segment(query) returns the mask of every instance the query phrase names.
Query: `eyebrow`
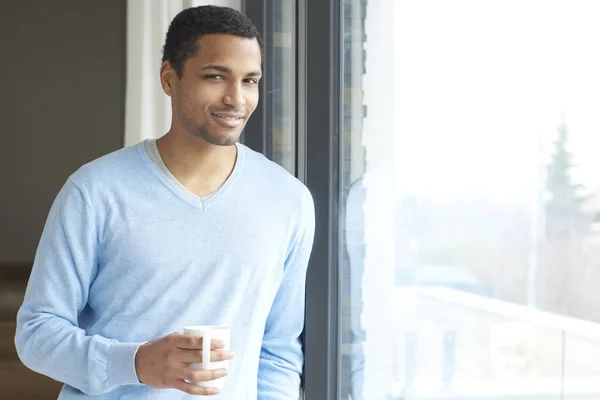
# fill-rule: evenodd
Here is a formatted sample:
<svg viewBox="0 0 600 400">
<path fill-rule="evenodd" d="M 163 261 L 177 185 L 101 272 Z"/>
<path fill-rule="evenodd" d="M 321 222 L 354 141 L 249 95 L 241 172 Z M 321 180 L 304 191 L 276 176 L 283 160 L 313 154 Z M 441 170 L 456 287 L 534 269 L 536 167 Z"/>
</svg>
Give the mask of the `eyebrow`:
<svg viewBox="0 0 600 400">
<path fill-rule="evenodd" d="M 203 67 L 202 66 L 201 70 L 216 70 L 225 73 L 231 74 L 232 70 L 226 67 L 218 65 L 208 65 Z M 246 76 L 258 77 L 262 76 L 262 72 L 260 71 L 253 71 L 248 73 L 247 72 Z"/>
</svg>

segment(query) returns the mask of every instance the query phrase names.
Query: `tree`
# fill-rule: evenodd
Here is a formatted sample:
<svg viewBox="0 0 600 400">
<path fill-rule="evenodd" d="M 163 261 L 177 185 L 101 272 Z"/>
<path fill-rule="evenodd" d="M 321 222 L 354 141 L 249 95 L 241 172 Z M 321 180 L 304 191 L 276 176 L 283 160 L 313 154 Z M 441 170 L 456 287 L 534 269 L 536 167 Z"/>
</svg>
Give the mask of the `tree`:
<svg viewBox="0 0 600 400">
<path fill-rule="evenodd" d="M 573 164 L 573 155 L 567 150 L 568 140 L 568 131 L 567 126 L 564 122 L 559 125 L 552 158 L 547 168 L 546 187 L 549 197 L 545 205 L 545 219 L 546 223 L 541 282 L 543 299 L 542 306 L 550 311 L 577 317 L 589 319 L 585 305 L 589 300 L 590 291 L 588 287 L 591 275 L 590 263 L 586 261 L 584 243 L 586 231 L 586 219 L 581 210 L 581 204 L 584 198 L 581 194 L 583 187 L 573 181 L 572 174 Z"/>
<path fill-rule="evenodd" d="M 583 217 L 580 208 L 583 198 L 580 194 L 582 186 L 574 183 L 571 176 L 571 172 L 574 165 L 572 160 L 574 156 L 567 150 L 568 136 L 568 131 L 566 123 L 562 122 L 558 128 L 558 136 L 555 142 L 555 150 L 547 169 L 547 178 L 546 187 L 550 197 L 546 205 L 546 234 L 548 240 L 570 237 L 577 234 L 582 228 Z"/>
</svg>

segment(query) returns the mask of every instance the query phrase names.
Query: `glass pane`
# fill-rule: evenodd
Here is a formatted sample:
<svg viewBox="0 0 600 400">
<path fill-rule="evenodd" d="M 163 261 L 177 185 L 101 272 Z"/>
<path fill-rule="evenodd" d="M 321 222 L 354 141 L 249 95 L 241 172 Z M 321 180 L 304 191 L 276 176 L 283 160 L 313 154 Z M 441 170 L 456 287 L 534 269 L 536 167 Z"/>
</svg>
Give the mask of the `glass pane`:
<svg viewBox="0 0 600 400">
<path fill-rule="evenodd" d="M 296 0 L 281 0 L 267 3 L 268 20 L 273 22 L 269 27 L 271 42 L 266 44 L 270 47 L 270 54 L 267 54 L 267 66 L 270 91 L 265 94 L 268 102 L 271 106 L 271 118 L 267 118 L 271 130 L 273 134 L 273 160 L 295 175 L 295 143 L 296 139 L 295 126 L 296 95 L 295 90 L 296 81 L 295 58 L 296 49 L 295 40 Z"/>
<path fill-rule="evenodd" d="M 567 399 L 600 398 L 600 239 L 600 26 L 600 3 L 595 1 L 449 1 L 343 0 L 343 143 L 341 150 L 341 285 L 341 399 Z"/>
</svg>

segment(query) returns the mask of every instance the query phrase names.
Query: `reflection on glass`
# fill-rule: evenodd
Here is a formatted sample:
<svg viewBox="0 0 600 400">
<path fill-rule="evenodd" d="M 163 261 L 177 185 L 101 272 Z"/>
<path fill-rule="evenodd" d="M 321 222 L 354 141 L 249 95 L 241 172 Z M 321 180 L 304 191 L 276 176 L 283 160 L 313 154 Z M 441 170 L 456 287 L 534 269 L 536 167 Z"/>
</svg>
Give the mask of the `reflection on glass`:
<svg viewBox="0 0 600 400">
<path fill-rule="evenodd" d="M 341 332 L 342 343 L 340 348 L 342 372 L 341 381 L 341 398 L 363 399 L 364 365 L 364 332 L 361 327 L 359 318 L 362 312 L 362 284 L 365 251 L 364 236 L 364 216 L 362 211 L 365 193 L 361 177 L 364 172 L 364 163 L 361 144 L 363 113 L 362 88 L 362 73 L 365 63 L 363 48 L 365 2 L 344 1 L 342 4 L 343 28 L 342 56 L 343 76 L 342 86 L 344 90 L 343 117 L 342 165 L 341 166 L 343 193 L 347 193 L 346 212 L 342 220 L 345 227 L 344 239 L 346 251 L 341 252 L 342 267 Z"/>
<path fill-rule="evenodd" d="M 271 82 L 266 86 L 271 88 L 266 95 L 268 104 L 272 104 L 272 116 L 268 119 L 271 124 L 270 128 L 273 134 L 273 160 L 286 168 L 290 173 L 295 174 L 295 114 L 296 109 L 295 76 L 295 8 L 296 2 L 292 0 L 279 0 L 267 3 L 268 12 L 272 14 L 272 23 L 270 27 L 272 40 L 271 47 L 266 60 L 269 64 L 267 68 Z"/>
<path fill-rule="evenodd" d="M 472 0 L 411 2 L 343 0 L 343 71 L 344 101 L 341 187 L 343 239 L 341 273 L 342 292 L 341 399 L 569 399 L 600 398 L 600 203 L 600 24 L 600 3 L 567 1 L 485 2 Z"/>
</svg>

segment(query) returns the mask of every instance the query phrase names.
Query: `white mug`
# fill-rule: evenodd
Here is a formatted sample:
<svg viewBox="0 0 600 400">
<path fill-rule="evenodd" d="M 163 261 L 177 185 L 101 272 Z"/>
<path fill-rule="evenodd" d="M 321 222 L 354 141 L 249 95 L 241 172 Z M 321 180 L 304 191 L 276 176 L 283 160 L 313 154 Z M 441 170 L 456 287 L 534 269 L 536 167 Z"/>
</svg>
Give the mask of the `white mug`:
<svg viewBox="0 0 600 400">
<path fill-rule="evenodd" d="M 201 363 L 190 363 L 189 365 L 192 369 L 201 370 L 229 369 L 229 361 L 210 362 L 211 348 L 211 342 L 214 338 L 225 343 L 225 347 L 224 350 L 230 350 L 230 331 L 228 327 L 222 326 L 186 326 L 184 329 L 184 335 L 189 336 L 198 336 L 203 338 L 202 361 Z M 200 382 L 189 382 L 198 386 L 205 387 L 212 387 L 221 389 L 223 387 L 226 376 L 215 380 Z"/>
</svg>

